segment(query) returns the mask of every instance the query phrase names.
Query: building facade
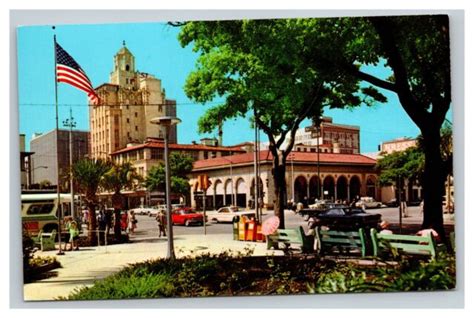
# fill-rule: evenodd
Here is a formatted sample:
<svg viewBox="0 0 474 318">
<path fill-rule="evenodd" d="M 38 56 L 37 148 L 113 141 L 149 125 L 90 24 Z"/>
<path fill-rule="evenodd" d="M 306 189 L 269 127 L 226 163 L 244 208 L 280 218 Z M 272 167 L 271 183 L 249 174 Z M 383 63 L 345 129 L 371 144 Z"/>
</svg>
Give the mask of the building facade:
<svg viewBox="0 0 474 318">
<path fill-rule="evenodd" d="M 27 152 L 25 148 L 25 136 L 24 134 L 20 134 L 20 169 L 20 179 L 21 189 L 26 189 L 30 187 L 31 183 L 31 158 L 32 152 Z"/>
<path fill-rule="evenodd" d="M 356 126 L 333 123 L 332 117 L 323 117 L 318 131 L 311 126 L 298 129 L 295 134 L 295 139 L 293 149 L 294 151 L 303 152 L 317 152 L 319 147 L 319 153 L 335 153 L 356 154 L 360 154 L 360 128 Z M 281 147 L 281 149 L 285 149 L 289 142 L 290 137 L 288 135 Z M 263 143 L 261 149 L 268 149 L 268 143 Z"/>
<path fill-rule="evenodd" d="M 147 137 L 164 138 L 163 132 L 160 126 L 149 122 L 152 118 L 166 116 L 176 116 L 176 101 L 166 99 L 165 91 L 160 80 L 149 74 L 136 71 L 135 66 L 135 58 L 125 45 L 115 54 L 113 70 L 110 75 L 109 83 L 104 83 L 95 89 L 101 101 L 98 105 L 91 105 L 89 110 L 91 139 L 91 158 L 105 158 L 111 153 L 124 148 L 131 143 L 143 143 Z M 170 133 L 170 143 L 177 143 L 177 127 L 173 126 Z"/>
<path fill-rule="evenodd" d="M 401 137 L 403 138 L 399 138 L 389 141 L 383 142 L 380 147 L 380 151 L 387 154 L 390 154 L 394 152 L 400 152 L 405 150 L 411 147 L 416 147 L 417 143 L 416 139 L 412 138 Z"/>
<path fill-rule="evenodd" d="M 69 166 L 70 162 L 69 157 L 69 130 L 63 130 L 59 129 L 59 140 L 58 145 L 56 142 L 57 130 L 53 130 L 44 134 L 35 134 L 30 142 L 30 149 L 33 153 L 31 156 L 31 185 L 33 186 L 46 181 L 53 185 L 57 185 L 57 157 L 59 154 L 59 172 L 61 179 L 61 184 L 68 189 L 67 176 L 69 172 Z M 73 158 L 73 162 L 88 156 L 89 140 L 89 132 L 86 131 L 72 130 Z"/>
<path fill-rule="evenodd" d="M 350 201 L 356 196 L 370 196 L 380 199 L 380 190 L 377 184 L 378 174 L 376 167 L 376 160 L 357 154 L 345 154 L 321 153 L 318 160 L 318 155 L 314 153 L 302 152 L 292 152 L 290 155 L 292 159 L 287 161 L 286 177 L 287 189 L 287 200 L 292 199 L 296 202 L 301 202 L 306 199 L 311 203 L 317 198 L 321 198 L 344 201 Z M 199 209 L 202 205 L 202 195 L 197 187 L 197 179 L 200 174 L 207 174 L 212 184 L 206 192 L 206 207 L 217 208 L 227 205 L 234 205 L 245 207 L 251 206 L 251 201 L 255 202 L 255 186 L 254 153 L 246 153 L 226 157 L 195 161 L 193 172 L 190 176 L 190 182 L 192 189 L 191 204 Z M 261 200 L 266 208 L 272 209 L 275 201 L 275 190 L 272 173 L 272 154 L 268 151 L 260 151 L 260 184 L 262 196 Z M 319 163 L 319 177 L 318 174 L 318 161 Z"/>
</svg>

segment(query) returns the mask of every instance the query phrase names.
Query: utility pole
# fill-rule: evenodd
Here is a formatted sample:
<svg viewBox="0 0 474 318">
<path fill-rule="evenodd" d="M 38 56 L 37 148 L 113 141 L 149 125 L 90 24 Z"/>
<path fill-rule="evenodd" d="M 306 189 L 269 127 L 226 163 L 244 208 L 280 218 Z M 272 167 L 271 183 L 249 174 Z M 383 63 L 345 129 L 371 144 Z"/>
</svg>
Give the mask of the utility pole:
<svg viewBox="0 0 474 318">
<path fill-rule="evenodd" d="M 63 126 L 71 128 L 69 130 L 69 159 L 70 181 L 71 204 L 70 209 L 71 207 L 71 216 L 75 219 L 74 196 L 74 186 L 72 169 L 73 163 L 73 140 L 72 131 L 76 126 L 76 122 L 75 122 L 73 117 L 72 116 L 72 107 L 70 107 L 70 117 L 67 119 L 63 121 Z"/>
</svg>

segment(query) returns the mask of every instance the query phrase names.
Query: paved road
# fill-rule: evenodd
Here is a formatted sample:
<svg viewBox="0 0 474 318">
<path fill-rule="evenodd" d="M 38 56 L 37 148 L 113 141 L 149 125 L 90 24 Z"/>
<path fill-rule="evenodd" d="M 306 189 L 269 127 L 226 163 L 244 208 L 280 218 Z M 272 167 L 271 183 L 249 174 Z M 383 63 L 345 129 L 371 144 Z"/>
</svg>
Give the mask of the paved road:
<svg viewBox="0 0 474 318">
<path fill-rule="evenodd" d="M 156 220 L 152 217 L 137 215 L 138 222 L 136 234 L 131 237 L 136 239 L 145 238 L 154 238 L 158 235 Z M 393 225 L 398 225 L 399 219 L 399 212 L 398 208 L 382 208 L 378 209 L 368 209 L 367 213 L 378 213 L 382 215 L 382 219 L 387 221 Z M 228 234 L 232 233 L 232 223 L 217 223 L 208 222 L 206 226 L 206 234 Z M 285 213 L 285 227 L 289 228 L 293 228 L 301 225 L 307 231 L 307 223 L 300 215 L 296 215 L 293 211 L 287 210 Z M 413 206 L 415 207 L 408 207 L 408 217 L 402 219 L 403 224 L 415 226 L 422 224 L 422 217 L 419 207 Z M 199 235 L 204 233 L 204 229 L 203 226 L 191 226 L 187 227 L 179 225 L 175 225 L 173 228 L 174 235 Z M 445 214 L 445 224 L 451 225 L 455 223 L 451 215 Z M 273 211 L 266 211 L 264 215 L 264 220 L 273 215 Z"/>
</svg>

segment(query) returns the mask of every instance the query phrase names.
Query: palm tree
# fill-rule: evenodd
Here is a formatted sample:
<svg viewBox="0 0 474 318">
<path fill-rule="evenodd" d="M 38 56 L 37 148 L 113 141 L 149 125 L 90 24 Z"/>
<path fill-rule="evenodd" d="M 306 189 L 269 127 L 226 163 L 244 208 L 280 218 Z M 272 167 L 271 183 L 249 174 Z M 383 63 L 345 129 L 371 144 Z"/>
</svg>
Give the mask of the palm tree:
<svg viewBox="0 0 474 318">
<path fill-rule="evenodd" d="M 111 166 L 110 162 L 99 159 L 90 159 L 86 158 L 78 161 L 73 165 L 72 169 L 73 177 L 76 183 L 77 191 L 85 196 L 85 201 L 89 214 L 88 226 L 89 240 L 91 243 L 96 241 L 96 234 L 97 222 L 95 213 L 95 209 L 97 202 L 97 191 L 103 180 L 104 175 L 109 171 Z"/>
<path fill-rule="evenodd" d="M 115 237 L 118 241 L 121 237 L 120 214 L 123 207 L 124 198 L 121 192 L 122 189 L 133 189 L 142 181 L 142 177 L 137 173 L 135 168 L 129 161 L 122 164 L 113 163 L 109 170 L 105 173 L 102 184 L 105 189 L 113 191 L 112 202 L 114 209 L 114 231 Z"/>
</svg>

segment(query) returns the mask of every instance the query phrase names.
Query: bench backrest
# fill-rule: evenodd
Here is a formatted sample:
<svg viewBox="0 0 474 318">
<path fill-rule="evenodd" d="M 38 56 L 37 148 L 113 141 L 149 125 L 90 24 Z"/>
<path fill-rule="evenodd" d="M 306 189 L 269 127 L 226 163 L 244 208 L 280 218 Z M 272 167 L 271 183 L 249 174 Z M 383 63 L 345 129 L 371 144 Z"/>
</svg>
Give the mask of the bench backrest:
<svg viewBox="0 0 474 318">
<path fill-rule="evenodd" d="M 378 233 L 375 229 L 371 229 L 371 235 L 374 252 L 375 257 L 376 256 L 380 255 L 382 247 L 380 242 L 385 242 L 389 244 L 390 247 L 400 250 L 409 254 L 429 255 L 433 258 L 437 257 L 436 256 L 436 248 L 435 241 L 431 233 L 427 236 L 404 235 L 394 234 L 384 234 Z"/>
<path fill-rule="evenodd" d="M 318 248 L 321 250 L 328 246 L 330 247 L 332 246 L 355 247 L 361 249 L 362 256 L 364 257 L 366 253 L 366 242 L 364 230 L 361 228 L 357 231 L 344 231 L 328 230 L 324 230 L 319 227 L 316 227 L 316 234 L 318 243 Z"/>
<path fill-rule="evenodd" d="M 290 229 L 280 229 L 276 230 L 276 232 L 267 236 L 270 240 L 275 240 L 277 241 L 281 239 L 288 240 L 288 243 L 296 243 L 303 244 L 303 239 L 304 231 L 303 229 L 300 225 L 298 228 Z"/>
</svg>

